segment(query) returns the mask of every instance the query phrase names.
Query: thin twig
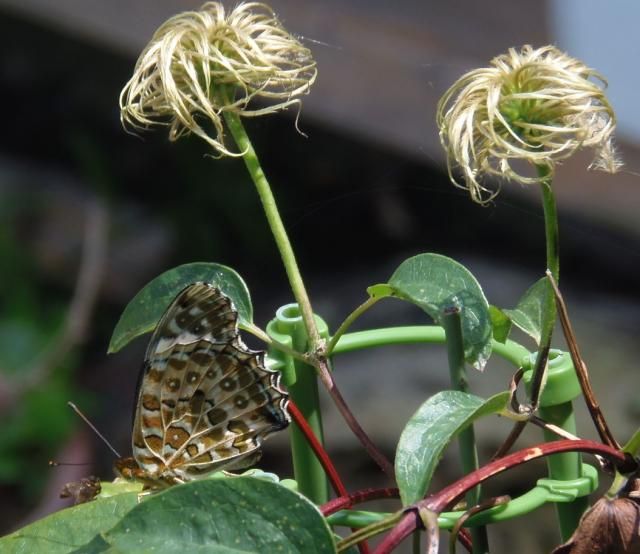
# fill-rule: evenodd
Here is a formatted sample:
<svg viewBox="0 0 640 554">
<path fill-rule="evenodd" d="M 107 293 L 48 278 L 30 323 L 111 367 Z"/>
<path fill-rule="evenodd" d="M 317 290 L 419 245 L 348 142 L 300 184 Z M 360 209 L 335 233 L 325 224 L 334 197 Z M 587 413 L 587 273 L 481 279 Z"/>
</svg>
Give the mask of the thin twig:
<svg viewBox="0 0 640 554">
<path fill-rule="evenodd" d="M 552 274 L 547 270 L 547 277 L 550 282 L 554 292 L 562 327 L 569 349 L 572 361 L 580 384 L 584 399 L 598 433 L 602 441 L 609 446 L 616 448 L 620 447 L 608 425 L 591 386 L 587 367 L 580 354 L 576 338 L 571 325 L 566 304 Z"/>
<path fill-rule="evenodd" d="M 395 481 L 395 472 L 392 464 L 380 450 L 375 445 L 360 425 L 343 398 L 334 380 L 326 360 L 317 360 L 317 367 L 320 379 L 342 415 L 349 427 L 359 440 L 367 452 L 376 463 L 389 477 Z"/>
<path fill-rule="evenodd" d="M 105 206 L 98 200 L 93 200 L 86 209 L 84 238 L 80 266 L 71 302 L 62 329 L 50 348 L 42 354 L 32 368 L 24 372 L 28 377 L 21 381 L 15 389 L 15 395 L 19 396 L 28 390 L 41 384 L 72 349 L 84 341 L 91 316 L 96 303 L 104 271 L 107 248 L 108 215 Z"/>
<path fill-rule="evenodd" d="M 453 527 L 450 532 L 449 551 L 450 554 L 455 554 L 455 546 L 460 537 L 460 534 L 463 526 L 469 518 L 481 512 L 498 505 L 507 503 L 512 499 L 507 494 L 489 499 L 487 499 L 466 511 L 462 516 L 460 516 Z"/>
<path fill-rule="evenodd" d="M 493 460 L 500 458 L 507 454 L 519 437 L 526 426 L 527 419 L 517 420 L 511 431 L 507 437 L 490 459 Z M 524 373 L 524 368 L 519 368 L 517 372 L 511 378 L 509 387 L 510 395 L 510 404 L 514 414 L 514 417 L 523 415 L 524 408 L 519 402 L 517 398 L 517 387 Z"/>
<path fill-rule="evenodd" d="M 507 454 L 515 443 L 523 431 L 526 426 L 527 421 L 516 421 L 511 431 L 500 447 L 496 451 L 491 457 L 491 461 L 501 458 Z"/>
</svg>

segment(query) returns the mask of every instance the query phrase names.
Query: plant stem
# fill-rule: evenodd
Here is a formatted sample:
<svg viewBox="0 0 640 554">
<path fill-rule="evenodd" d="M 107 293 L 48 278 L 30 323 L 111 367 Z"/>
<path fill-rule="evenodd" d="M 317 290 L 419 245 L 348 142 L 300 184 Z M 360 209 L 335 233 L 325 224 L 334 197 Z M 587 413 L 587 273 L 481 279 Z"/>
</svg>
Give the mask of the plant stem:
<svg viewBox="0 0 640 554">
<path fill-rule="evenodd" d="M 357 504 L 373 500 L 380 499 L 394 498 L 395 499 L 399 498 L 399 490 L 396 488 L 381 488 L 377 489 L 369 488 L 350 493 L 346 496 L 335 498 L 320 506 L 320 510 L 325 517 L 345 509 L 347 509 Z"/>
<path fill-rule="evenodd" d="M 392 531 L 385 537 L 376 550 L 374 554 L 388 554 L 415 529 L 419 521 L 415 513 L 418 508 L 422 506 L 439 514 L 448 506 L 455 502 L 470 489 L 490 478 L 514 467 L 542 457 L 568 452 L 584 452 L 602 456 L 609 460 L 624 473 L 637 470 L 637 462 L 623 452 L 597 442 L 585 440 L 560 440 L 524 449 L 489 463 L 470 474 L 451 484 L 430 497 L 420 501 L 410 510 L 406 510 L 404 516 Z"/>
<path fill-rule="evenodd" d="M 266 343 L 269 348 L 279 351 L 288 356 L 304 363 L 308 363 L 308 359 L 305 355 L 290 347 L 272 338 L 263 330 L 255 325 L 251 325 L 243 328 L 248 332 Z"/>
<path fill-rule="evenodd" d="M 381 299 L 378 297 L 370 297 L 353 311 L 343 322 L 332 337 L 327 347 L 327 356 L 330 356 L 339 340 L 352 324 L 359 317 Z"/>
<path fill-rule="evenodd" d="M 328 364 L 325 360 L 320 359 L 317 364 L 317 368 L 319 372 L 319 377 L 349 427 L 361 443 L 369 455 L 389 478 L 395 480 L 395 474 L 393 464 L 386 457 L 376 446 L 361 426 L 353 414 L 343 397 L 334 380 Z"/>
<path fill-rule="evenodd" d="M 225 110 L 224 117 L 229 129 L 239 149 L 242 153 L 243 159 L 256 188 L 264 209 L 266 217 L 278 248 L 285 268 L 294 297 L 299 306 L 312 349 L 316 350 L 320 345 L 320 336 L 313 316 L 313 312 L 309 298 L 297 264 L 293 250 L 278 210 L 276 202 L 267 179 L 261 167 L 256 153 L 238 115 Z"/>
<path fill-rule="evenodd" d="M 555 283 L 559 283 L 559 241 L 557 209 L 548 167 L 538 167 L 538 173 L 542 179 L 541 183 L 542 199 L 545 223 L 547 274 L 551 275 Z M 531 385 L 531 402 L 534 409 L 538 408 L 546 379 L 548 368 L 547 361 L 557 314 L 555 295 L 549 282 L 545 302 L 540 345 Z M 582 456 L 576 452 L 552 456 L 547 459 L 550 479 L 569 480 L 581 477 Z M 558 504 L 556 508 L 562 540 L 568 540 L 577 526 L 581 516 L 588 506 L 588 499 L 582 497 L 569 504 Z M 573 434 L 577 432 L 572 402 L 570 401 L 540 406 L 540 416 L 546 421 L 562 428 Z M 553 439 L 553 434 L 546 429 L 543 433 L 546 440 Z"/>
<path fill-rule="evenodd" d="M 538 167 L 539 175 L 544 178 L 541 184 L 545 227 L 547 268 L 552 274 L 556 282 L 559 282 L 559 238 L 557 208 L 548 167 Z"/>
<path fill-rule="evenodd" d="M 322 465 L 333 487 L 336 494 L 340 496 L 346 496 L 348 493 L 342 482 L 338 473 L 330 458 L 322 445 L 318 440 L 303 415 L 291 399 L 288 405 L 288 411 L 294 421 L 298 426 L 313 450 L 318 460 Z"/>
<path fill-rule="evenodd" d="M 576 338 L 572 328 L 565 302 L 554 278 L 549 271 L 548 278 L 553 288 L 563 330 L 569 349 L 571 357 L 581 388 L 583 396 L 597 431 L 602 441 L 606 444 L 613 447 L 620 447 L 607 423 L 591 385 L 587 367 L 580 353 Z"/>
<path fill-rule="evenodd" d="M 400 511 L 381 521 L 375 523 L 366 527 L 362 528 L 351 535 L 342 540 L 337 543 L 337 552 L 342 552 L 352 546 L 360 542 L 376 535 L 384 531 L 393 527 L 403 516 L 403 512 Z"/>
<path fill-rule="evenodd" d="M 546 259 L 547 268 L 553 276 L 557 283 L 559 279 L 559 239 L 557 213 L 557 209 L 548 167 L 538 165 L 539 176 L 543 179 L 540 184 L 542 193 L 542 200 L 545 225 Z M 540 394 L 544 385 L 547 368 L 547 358 L 556 318 L 556 308 L 553 294 L 549 285 L 545 300 L 538 353 L 538 357 L 531 385 L 531 402 L 533 409 L 537 408 Z"/>
<path fill-rule="evenodd" d="M 442 321 L 446 336 L 449 369 L 452 388 L 462 392 L 468 392 L 468 384 L 465 366 L 464 348 L 460 312 L 459 308 L 453 308 L 445 312 Z M 463 473 L 468 474 L 478 469 L 479 465 L 473 426 L 472 425 L 460 432 L 458 440 Z M 471 530 L 473 546 L 473 554 L 484 554 L 489 551 L 486 527 L 478 526 Z M 466 498 L 467 506 L 472 507 L 480 504 L 480 486 L 468 491 Z"/>
</svg>

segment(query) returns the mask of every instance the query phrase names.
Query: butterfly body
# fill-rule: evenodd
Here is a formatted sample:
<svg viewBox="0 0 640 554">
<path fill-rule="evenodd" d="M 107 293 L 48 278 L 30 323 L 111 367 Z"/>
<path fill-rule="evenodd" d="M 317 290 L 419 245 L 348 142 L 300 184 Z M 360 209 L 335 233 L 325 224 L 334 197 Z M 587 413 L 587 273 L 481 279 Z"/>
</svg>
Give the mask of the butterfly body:
<svg viewBox="0 0 640 554">
<path fill-rule="evenodd" d="M 171 304 L 160 321 L 148 347 L 138 389 L 132 436 L 133 457 L 116 460 L 114 470 L 124 478 L 141 480 L 149 488 L 160 488 L 195 479 L 215 471 L 246 468 L 259 460 L 261 443 L 270 434 L 287 426 L 290 420 L 287 410 L 288 396 L 280 387 L 278 372 L 266 369 L 262 352 L 250 350 L 240 339 L 237 327 L 237 314 L 230 299 L 214 286 L 204 283 L 194 283 L 183 290 Z"/>
</svg>

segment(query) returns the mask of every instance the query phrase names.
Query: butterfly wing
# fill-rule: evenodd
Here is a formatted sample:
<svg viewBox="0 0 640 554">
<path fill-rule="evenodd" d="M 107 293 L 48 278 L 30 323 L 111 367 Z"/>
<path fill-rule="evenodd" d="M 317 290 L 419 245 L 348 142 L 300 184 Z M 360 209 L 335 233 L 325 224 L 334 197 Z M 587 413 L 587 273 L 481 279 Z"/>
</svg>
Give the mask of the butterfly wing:
<svg viewBox="0 0 640 554">
<path fill-rule="evenodd" d="M 251 351 L 239 339 L 237 328 L 237 314 L 230 299 L 213 286 L 203 283 L 197 283 L 188 287 L 178 295 L 161 320 L 150 342 L 139 392 L 133 432 L 133 455 L 143 472 L 172 482 L 189 480 L 218 469 L 235 469 L 248 466 L 260 457 L 260 444 L 269 434 L 288 426 L 289 418 L 286 408 L 288 397 L 279 384 L 280 373 L 265 368 L 262 352 Z"/>
</svg>

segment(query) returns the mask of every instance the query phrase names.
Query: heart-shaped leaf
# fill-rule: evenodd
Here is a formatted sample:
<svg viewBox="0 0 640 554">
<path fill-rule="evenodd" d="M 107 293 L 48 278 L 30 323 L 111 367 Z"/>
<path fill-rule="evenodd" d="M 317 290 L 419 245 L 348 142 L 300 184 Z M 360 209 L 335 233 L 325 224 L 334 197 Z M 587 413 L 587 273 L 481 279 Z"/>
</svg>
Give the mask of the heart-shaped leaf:
<svg viewBox="0 0 640 554">
<path fill-rule="evenodd" d="M 493 338 L 497 341 L 504 344 L 508 338 L 511 330 L 512 324 L 511 320 L 507 314 L 502 310 L 494 305 L 489 305 L 489 312 L 492 324 L 493 334 Z"/>
<path fill-rule="evenodd" d="M 465 359 L 477 369 L 483 369 L 491 353 L 492 329 L 488 303 L 480 286 L 475 278 L 465 267 L 451 259 L 442 255 L 427 253 L 410 258 L 403 262 L 392 275 L 388 283 L 394 290 L 394 295 L 414 303 L 428 313 L 436 323 L 441 324 L 441 319 L 446 309 L 455 308 L 460 309 Z"/>
<path fill-rule="evenodd" d="M 138 504 L 138 495 L 134 493 L 128 493 L 109 498 L 99 498 L 91 502 L 62 510 L 31 524 L 0 540 L 0 552 L 14 554 L 66 554 L 74 551 L 91 540 L 98 534 L 110 529 L 119 522 L 126 513 Z"/>
<path fill-rule="evenodd" d="M 235 307 L 238 312 L 240 325 L 252 325 L 253 311 L 249 291 L 244 281 L 237 272 L 226 266 L 214 263 L 197 262 L 179 266 L 165 272 L 145 285 L 127 305 L 115 328 L 109 344 L 108 353 L 115 353 L 137 337 L 153 330 L 169 305 L 182 289 L 195 282 L 207 282 L 216 286 L 233 301 Z"/>
<path fill-rule="evenodd" d="M 90 552 L 97 547 L 116 552 L 153 552 L 157 554 L 181 552 L 239 554 L 259 553 L 312 554 L 336 553 L 332 533 L 318 509 L 302 495 L 269 481 L 247 477 L 202 480 L 171 488 L 150 498 L 133 509 L 115 526 L 78 552 Z"/>
<path fill-rule="evenodd" d="M 446 446 L 464 429 L 476 420 L 487 415 L 499 413 L 506 408 L 509 398 L 509 391 L 497 394 L 487 400 L 470 394 L 458 391 L 443 391 L 427 399 L 409 420 L 400 437 L 396 453 L 395 465 L 396 477 L 403 505 L 410 505 L 423 498 L 429 486 L 432 476 Z"/>
<path fill-rule="evenodd" d="M 540 343 L 543 324 L 543 319 L 548 300 L 553 295 L 553 291 L 547 278 L 543 277 L 528 289 L 518 302 L 516 308 L 503 310 L 515 325 L 534 339 L 537 345 Z"/>
</svg>

